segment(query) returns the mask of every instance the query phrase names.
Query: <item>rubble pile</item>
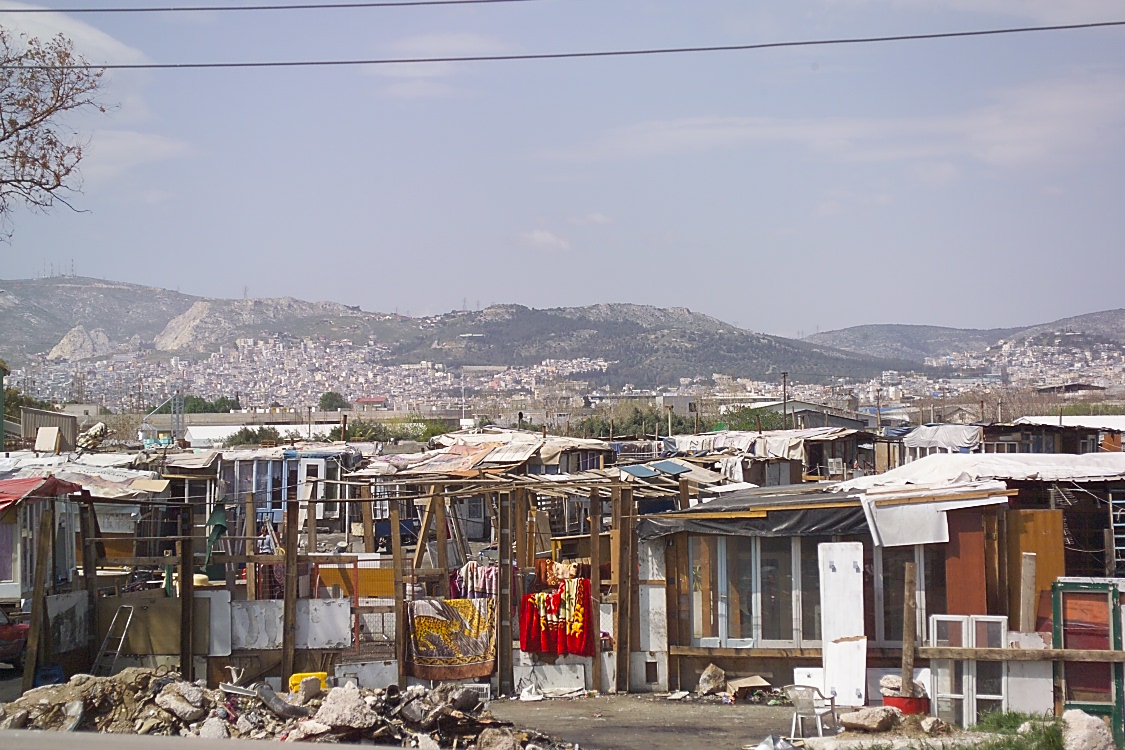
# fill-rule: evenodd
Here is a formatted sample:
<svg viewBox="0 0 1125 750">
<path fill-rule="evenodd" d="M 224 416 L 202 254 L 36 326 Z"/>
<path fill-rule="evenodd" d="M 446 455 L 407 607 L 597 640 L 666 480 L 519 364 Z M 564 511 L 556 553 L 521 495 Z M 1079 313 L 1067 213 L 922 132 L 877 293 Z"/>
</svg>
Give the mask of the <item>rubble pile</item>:
<svg viewBox="0 0 1125 750">
<path fill-rule="evenodd" d="M 476 692 L 457 684 L 444 684 L 432 690 L 416 684 L 401 692 L 396 685 L 381 690 L 361 689 L 351 684 L 322 691 L 318 678 L 305 679 L 292 697 L 279 695 L 262 682 L 250 687 L 223 686 L 217 691 L 184 680 L 176 673 L 129 667 L 111 678 L 77 674 L 68 683 L 38 687 L 0 708 L 0 728 L 119 733 L 326 742 L 396 744 L 433 750 L 451 746 L 489 750 L 563 750 L 569 746 L 555 743 L 539 733 L 513 730 L 511 724 L 491 717 Z"/>
</svg>

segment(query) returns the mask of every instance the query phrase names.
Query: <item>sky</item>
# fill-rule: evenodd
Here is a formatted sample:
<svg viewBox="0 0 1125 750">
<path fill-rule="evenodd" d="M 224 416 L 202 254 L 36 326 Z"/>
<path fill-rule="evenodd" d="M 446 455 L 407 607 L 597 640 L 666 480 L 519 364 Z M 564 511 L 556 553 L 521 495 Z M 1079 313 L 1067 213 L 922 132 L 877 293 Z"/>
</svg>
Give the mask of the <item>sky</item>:
<svg viewBox="0 0 1125 750">
<path fill-rule="evenodd" d="M 67 122 L 88 145 L 75 211 L 16 212 L 10 242 L 0 248 L 0 278 L 30 278 L 57 269 L 211 297 L 299 297 L 419 315 L 507 302 L 542 308 L 615 302 L 687 307 L 757 331 L 792 337 L 864 323 L 909 323 L 982 328 L 1027 325 L 1125 305 L 1125 27 L 992 37 L 607 59 L 419 64 L 373 67 L 110 71 L 100 96 L 108 111 Z M 198 62 L 447 56 L 734 44 L 1123 20 L 1125 9 L 1116 0 L 691 0 L 540 0 L 495 5 L 269 12 L 0 16 L 0 26 L 38 36 L 64 32 L 91 63 Z M 50 8 L 152 4 L 142 0 L 57 0 Z"/>
</svg>

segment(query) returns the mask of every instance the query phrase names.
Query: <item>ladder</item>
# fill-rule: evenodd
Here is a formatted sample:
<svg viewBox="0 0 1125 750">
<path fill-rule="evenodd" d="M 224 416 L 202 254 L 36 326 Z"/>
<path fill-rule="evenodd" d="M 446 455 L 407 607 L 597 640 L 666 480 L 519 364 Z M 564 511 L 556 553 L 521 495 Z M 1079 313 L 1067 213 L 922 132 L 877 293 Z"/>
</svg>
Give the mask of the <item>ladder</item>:
<svg viewBox="0 0 1125 750">
<path fill-rule="evenodd" d="M 1112 491 L 1109 495 L 1110 521 L 1113 539 L 1113 575 L 1120 575 L 1125 568 L 1125 493 Z M 1110 575 L 1108 569 L 1106 575 Z"/>
<path fill-rule="evenodd" d="M 115 613 L 103 643 L 91 669 L 91 674 L 95 676 L 107 677 L 112 675 L 115 665 L 124 643 L 133 615 L 134 607 L 130 605 L 120 605 Z"/>
</svg>

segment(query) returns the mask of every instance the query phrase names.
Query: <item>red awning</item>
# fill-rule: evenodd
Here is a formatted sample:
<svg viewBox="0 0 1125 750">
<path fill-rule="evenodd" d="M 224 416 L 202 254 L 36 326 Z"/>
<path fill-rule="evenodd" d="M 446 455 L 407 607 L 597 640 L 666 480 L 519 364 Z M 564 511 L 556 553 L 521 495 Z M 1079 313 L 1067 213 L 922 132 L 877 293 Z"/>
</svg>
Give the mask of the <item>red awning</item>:
<svg viewBox="0 0 1125 750">
<path fill-rule="evenodd" d="M 17 479 L 0 480 L 0 513 L 4 512 L 7 508 L 30 496 L 36 498 L 46 498 L 80 492 L 82 486 L 61 480 L 53 477 L 37 477 Z"/>
</svg>

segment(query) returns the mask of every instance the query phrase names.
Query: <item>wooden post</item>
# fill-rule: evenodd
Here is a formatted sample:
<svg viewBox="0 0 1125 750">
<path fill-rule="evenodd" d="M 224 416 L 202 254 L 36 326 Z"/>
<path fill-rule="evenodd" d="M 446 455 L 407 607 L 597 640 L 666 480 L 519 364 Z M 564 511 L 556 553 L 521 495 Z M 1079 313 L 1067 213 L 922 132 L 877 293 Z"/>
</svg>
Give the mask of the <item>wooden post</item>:
<svg viewBox="0 0 1125 750">
<path fill-rule="evenodd" d="M 913 676 L 915 651 L 916 619 L 916 564 L 912 562 L 906 562 L 904 572 L 904 581 L 903 639 L 900 695 L 907 698 L 913 697 L 914 691 L 914 680 Z"/>
<path fill-rule="evenodd" d="M 53 555 L 54 515 L 50 503 L 44 503 L 45 507 L 42 512 L 35 547 L 34 588 L 32 594 L 32 604 L 30 626 L 25 651 L 25 660 L 22 681 L 22 693 L 32 689 L 40 654 L 40 642 L 43 631 L 47 627 L 46 596 L 46 580 L 49 562 Z"/>
<path fill-rule="evenodd" d="M 689 482 L 686 477 L 681 477 L 679 480 L 679 510 L 685 510 L 690 507 L 689 496 Z"/>
<path fill-rule="evenodd" d="M 296 610 L 298 581 L 297 556 L 299 515 L 299 501 L 287 501 L 284 538 L 285 582 L 283 606 L 281 684 L 285 687 L 294 670 L 296 625 Z"/>
<path fill-rule="evenodd" d="M 418 534 L 418 538 L 413 560 L 413 568 L 419 568 L 423 567 L 423 562 L 426 551 L 426 544 L 429 534 L 429 529 L 434 517 L 435 497 L 437 493 L 436 485 L 431 488 L 431 492 L 427 502 Z"/>
<path fill-rule="evenodd" d="M 181 508 L 181 530 L 179 574 L 180 618 L 180 670 L 183 680 L 190 682 L 194 681 L 193 671 L 194 599 L 194 540 L 192 534 L 194 529 L 193 506 L 184 504 Z"/>
<path fill-rule="evenodd" d="M 500 493 L 498 501 L 498 540 L 499 576 L 496 614 L 498 621 L 497 656 L 498 686 L 500 695 L 510 695 L 513 691 L 513 674 L 512 651 L 513 642 L 512 613 L 512 593 L 511 588 L 512 578 L 511 493 Z"/>
<path fill-rule="evenodd" d="M 371 499 L 371 486 L 365 484 L 360 489 L 360 498 L 364 501 L 360 503 L 360 511 L 363 528 L 364 546 L 365 552 L 370 553 L 376 552 L 376 542 L 374 530 L 373 516 Z M 395 505 L 397 513 L 397 499 Z"/>
<path fill-rule="evenodd" d="M 1106 577 L 1114 577 L 1116 574 L 1116 552 L 1113 526 L 1103 530 L 1103 544 L 1105 560 L 1104 569 Z"/>
<path fill-rule="evenodd" d="M 310 554 L 314 554 L 318 551 L 317 546 L 317 533 L 316 520 L 317 510 L 320 506 L 316 497 L 319 494 L 316 483 L 307 482 L 304 487 L 304 494 L 306 494 L 307 522 L 307 538 L 306 551 Z"/>
<path fill-rule="evenodd" d="M 257 545 L 256 541 L 257 531 L 255 502 L 252 492 L 246 492 L 244 496 L 244 534 L 247 538 L 245 542 L 245 552 L 248 557 L 257 554 Z M 257 564 L 252 562 L 246 562 L 246 599 L 252 601 L 257 599 Z"/>
<path fill-rule="evenodd" d="M 1036 553 L 1024 552 L 1021 556 L 1020 587 L 1019 630 L 1023 632 L 1032 632 L 1036 631 L 1037 607 L 1036 595 L 1037 559 Z"/>
<path fill-rule="evenodd" d="M 589 617 L 589 627 L 594 629 L 595 650 L 591 671 L 591 683 L 594 691 L 602 692 L 600 604 L 601 600 L 601 546 L 600 541 L 601 519 L 601 500 L 598 488 L 594 487 L 590 491 L 589 521 L 590 529 L 590 581 L 591 603 Z"/>
<path fill-rule="evenodd" d="M 94 538 L 94 526 L 92 517 L 95 512 L 92 500 L 88 491 L 83 491 L 84 502 L 79 506 L 79 514 L 80 532 L 82 543 L 82 559 L 84 587 L 87 592 L 89 608 L 88 612 L 89 632 L 88 647 L 91 653 L 91 659 L 96 658 L 98 628 L 97 617 L 97 559 Z"/>
<path fill-rule="evenodd" d="M 450 589 L 449 584 L 450 580 L 448 558 L 448 529 L 446 513 L 446 505 L 447 499 L 444 492 L 434 498 L 435 506 L 434 518 L 437 544 L 436 564 L 440 571 L 439 587 L 437 593 L 439 597 L 449 597 Z"/>
<path fill-rule="evenodd" d="M 391 528 L 391 545 L 394 570 L 393 574 L 395 598 L 395 656 L 398 667 L 398 684 L 405 685 L 406 612 L 406 607 L 403 574 L 403 554 L 400 523 L 399 499 L 391 496 L 388 500 L 389 517 Z M 370 503 L 364 503 L 369 507 Z"/>
<path fill-rule="evenodd" d="M 633 509 L 632 489 L 622 488 L 616 498 L 619 508 L 617 515 L 620 525 L 619 530 L 618 553 L 614 563 L 617 575 L 617 604 L 614 621 L 616 645 L 616 692 L 627 693 L 629 689 L 631 641 L 632 593 L 634 576 L 631 525 Z"/>
<path fill-rule="evenodd" d="M 525 488 L 516 488 L 515 493 L 515 506 L 514 521 L 516 540 L 515 539 L 516 549 L 515 565 L 518 569 L 526 566 L 528 557 L 528 509 L 527 494 Z"/>
</svg>

